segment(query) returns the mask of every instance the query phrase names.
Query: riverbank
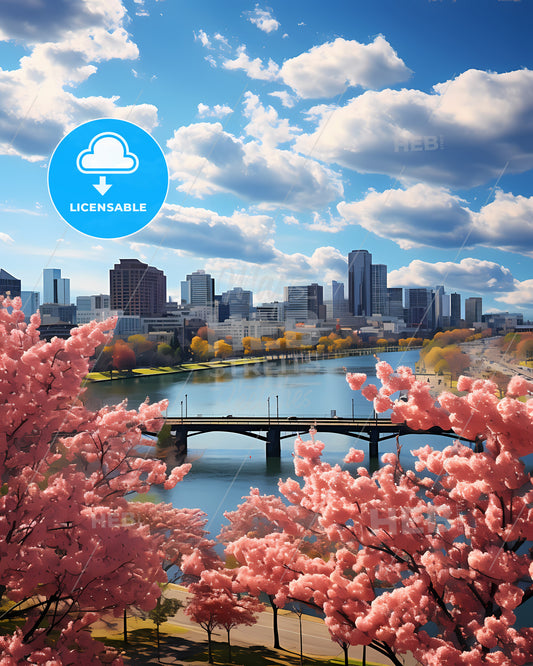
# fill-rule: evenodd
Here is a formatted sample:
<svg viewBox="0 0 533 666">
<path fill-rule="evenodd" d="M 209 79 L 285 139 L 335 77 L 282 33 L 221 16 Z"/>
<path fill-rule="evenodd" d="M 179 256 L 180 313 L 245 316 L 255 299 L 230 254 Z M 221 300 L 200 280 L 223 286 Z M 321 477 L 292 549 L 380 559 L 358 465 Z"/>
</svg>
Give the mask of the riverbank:
<svg viewBox="0 0 533 666">
<path fill-rule="evenodd" d="M 210 361 L 186 363 L 174 366 L 167 366 L 147 368 L 140 368 L 120 371 L 116 370 L 88 373 L 84 379 L 88 382 L 101 382 L 162 375 L 186 373 L 219 368 L 279 361 L 315 361 L 349 357 L 375 355 L 392 352 L 417 350 L 422 347 L 404 347 L 392 346 L 342 350 L 338 352 L 322 353 L 311 351 L 243 358 L 219 359 Z"/>
<path fill-rule="evenodd" d="M 152 376 L 185 373 L 218 368 L 263 363 L 267 361 L 267 357 L 253 357 L 249 358 L 208 361 L 204 362 L 186 363 L 175 366 L 167 366 L 148 368 L 138 368 L 130 370 L 118 371 L 119 370 L 96 372 L 91 372 L 86 375 L 85 380 L 91 382 L 113 381 L 127 379 Z"/>
</svg>

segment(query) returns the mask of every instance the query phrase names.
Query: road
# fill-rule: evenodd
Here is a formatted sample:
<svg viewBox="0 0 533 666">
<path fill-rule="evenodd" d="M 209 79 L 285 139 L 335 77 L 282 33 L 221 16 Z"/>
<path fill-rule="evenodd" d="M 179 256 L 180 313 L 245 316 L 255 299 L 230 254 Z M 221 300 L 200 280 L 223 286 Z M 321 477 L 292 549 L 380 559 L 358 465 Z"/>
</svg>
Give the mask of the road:
<svg viewBox="0 0 533 666">
<path fill-rule="evenodd" d="M 340 647 L 331 640 L 329 633 L 322 619 L 302 616 L 303 654 L 312 657 L 318 657 L 343 658 L 343 653 Z M 231 633 L 231 639 L 232 645 L 246 646 L 263 646 L 271 648 L 273 644 L 273 626 L 271 609 L 268 609 L 259 614 L 258 621 L 253 627 L 234 628 Z M 278 613 L 278 622 L 280 643 L 284 650 L 299 654 L 300 646 L 299 620 L 297 616 L 289 611 L 281 610 Z M 196 641 L 206 641 L 206 632 L 190 620 L 181 609 L 171 621 L 186 629 L 187 633 L 181 635 L 186 639 Z M 387 659 L 371 648 L 367 648 L 367 663 L 391 665 Z M 165 594 L 186 601 L 187 595 L 185 588 L 173 585 L 171 590 L 167 590 Z M 354 659 L 362 659 L 362 646 L 352 646 L 349 651 L 349 658 Z M 213 639 L 219 641 L 226 641 L 226 632 L 217 630 L 214 634 Z M 405 661 L 405 666 L 419 666 L 419 662 L 411 656 L 406 656 Z"/>
<path fill-rule="evenodd" d="M 522 366 L 509 354 L 505 353 L 505 349 L 501 349 L 496 343 L 501 338 L 481 340 L 460 345 L 471 358 L 472 364 L 468 374 L 479 376 L 483 373 L 498 372 L 511 376 L 517 374 L 529 380 L 533 380 L 533 369 Z"/>
</svg>

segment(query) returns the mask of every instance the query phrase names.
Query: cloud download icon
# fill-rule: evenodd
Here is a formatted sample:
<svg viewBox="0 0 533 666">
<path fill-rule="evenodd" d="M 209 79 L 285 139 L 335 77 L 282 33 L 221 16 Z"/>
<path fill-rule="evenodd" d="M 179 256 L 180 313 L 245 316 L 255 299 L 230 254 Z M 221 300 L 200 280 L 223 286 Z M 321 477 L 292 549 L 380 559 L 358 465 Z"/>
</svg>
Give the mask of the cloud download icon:
<svg viewBox="0 0 533 666">
<path fill-rule="evenodd" d="M 51 198 L 57 211 L 66 222 L 81 232 L 94 237 L 105 238 L 117 238 L 130 235 L 146 226 L 158 213 L 165 199 L 168 188 L 168 170 L 164 156 L 158 144 L 148 133 L 133 123 L 116 119 L 99 119 L 79 126 L 70 132 L 57 146 L 50 161 L 48 173 L 48 185 Z M 99 176 L 98 182 L 94 182 L 95 175 Z M 110 175 L 110 183 L 105 180 Z"/>
</svg>

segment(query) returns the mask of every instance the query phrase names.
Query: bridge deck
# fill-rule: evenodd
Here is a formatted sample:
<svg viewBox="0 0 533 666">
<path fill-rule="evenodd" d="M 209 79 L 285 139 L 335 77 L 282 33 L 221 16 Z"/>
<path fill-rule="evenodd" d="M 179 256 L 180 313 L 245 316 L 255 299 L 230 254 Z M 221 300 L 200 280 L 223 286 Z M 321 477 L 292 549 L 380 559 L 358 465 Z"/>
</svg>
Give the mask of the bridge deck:
<svg viewBox="0 0 533 666">
<path fill-rule="evenodd" d="M 412 430 L 403 423 L 393 423 L 390 418 L 380 418 L 304 417 L 236 417 L 229 415 L 225 417 L 202 416 L 186 417 L 167 417 L 164 422 L 171 427 L 171 432 L 176 439 L 176 445 L 182 453 L 186 453 L 188 437 L 207 432 L 230 432 L 242 434 L 266 442 L 266 457 L 280 457 L 280 440 L 306 432 L 313 426 L 320 433 L 337 433 L 368 441 L 370 456 L 375 459 L 378 455 L 378 445 L 380 441 L 407 434 L 432 434 L 460 439 L 453 431 L 445 431 L 436 427 L 422 431 Z M 266 435 L 259 435 L 263 431 Z"/>
</svg>

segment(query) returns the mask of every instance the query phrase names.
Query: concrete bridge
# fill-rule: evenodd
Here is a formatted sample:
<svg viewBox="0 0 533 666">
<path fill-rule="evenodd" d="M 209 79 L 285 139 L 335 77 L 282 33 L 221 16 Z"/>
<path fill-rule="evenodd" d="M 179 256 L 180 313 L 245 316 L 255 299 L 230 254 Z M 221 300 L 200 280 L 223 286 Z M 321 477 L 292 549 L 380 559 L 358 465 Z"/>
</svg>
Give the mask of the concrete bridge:
<svg viewBox="0 0 533 666">
<path fill-rule="evenodd" d="M 186 455 L 189 437 L 208 432 L 233 432 L 257 439 L 265 442 L 267 458 L 280 457 L 282 439 L 293 438 L 299 433 L 306 433 L 313 426 L 321 433 L 339 433 L 368 442 L 370 458 L 376 459 L 379 454 L 379 442 L 407 434 L 431 434 L 460 439 L 453 431 L 445 431 L 437 427 L 421 431 L 412 430 L 404 424 L 392 423 L 390 418 L 341 418 L 337 417 L 325 418 L 301 417 L 228 417 L 167 417 L 165 421 L 176 444 L 178 456 Z"/>
</svg>

